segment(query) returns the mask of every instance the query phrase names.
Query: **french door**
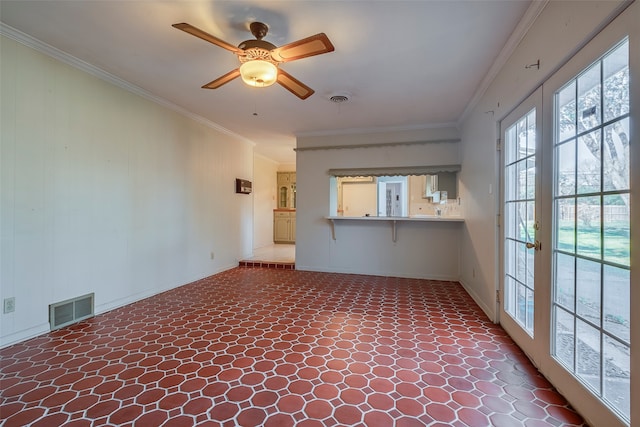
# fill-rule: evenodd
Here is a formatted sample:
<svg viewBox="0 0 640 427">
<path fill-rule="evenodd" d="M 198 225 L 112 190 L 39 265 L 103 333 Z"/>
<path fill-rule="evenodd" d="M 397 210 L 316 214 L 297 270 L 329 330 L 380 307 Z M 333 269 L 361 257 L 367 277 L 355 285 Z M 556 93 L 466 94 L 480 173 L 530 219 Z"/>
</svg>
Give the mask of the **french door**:
<svg viewBox="0 0 640 427">
<path fill-rule="evenodd" d="M 618 18 L 619 25 L 607 27 L 500 123 L 500 281 L 498 314 L 500 323 L 541 371 L 593 425 L 622 426 L 635 425 L 632 395 L 638 380 L 632 378 L 633 301 L 638 299 L 632 278 L 638 276 L 632 268 L 632 205 L 631 181 L 638 180 L 632 159 L 638 150 L 633 122 L 633 59 L 638 51 L 638 36 L 629 36 L 628 29 L 638 24 L 628 12 Z"/>
<path fill-rule="evenodd" d="M 554 133 L 553 137 L 555 186 L 553 191 L 554 215 L 552 306 L 552 356 L 587 388 L 624 419 L 629 420 L 631 408 L 630 383 L 631 368 L 630 341 L 630 187 L 629 42 L 625 39 L 553 92 Z"/>
<path fill-rule="evenodd" d="M 536 313 L 539 309 L 536 296 L 536 277 L 541 276 L 539 256 L 542 248 L 538 234 L 541 226 L 539 209 L 540 187 L 541 149 L 541 126 L 542 90 L 539 89 L 525 101 L 500 123 L 501 193 L 501 225 L 500 230 L 502 275 L 501 280 L 499 316 L 500 322 L 507 331 L 534 362 L 538 359 L 534 342 Z"/>
</svg>

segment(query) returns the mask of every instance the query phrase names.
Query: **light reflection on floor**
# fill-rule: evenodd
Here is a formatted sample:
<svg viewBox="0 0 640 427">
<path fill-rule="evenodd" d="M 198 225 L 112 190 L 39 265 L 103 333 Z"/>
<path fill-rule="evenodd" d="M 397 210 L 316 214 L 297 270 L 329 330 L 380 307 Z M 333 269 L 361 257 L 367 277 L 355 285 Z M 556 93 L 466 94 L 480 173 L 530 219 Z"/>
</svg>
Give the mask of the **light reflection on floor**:
<svg viewBox="0 0 640 427">
<path fill-rule="evenodd" d="M 273 245 L 262 247 L 263 248 L 254 249 L 253 257 L 247 258 L 247 260 L 276 262 L 295 262 L 295 244 L 273 244 Z"/>
</svg>

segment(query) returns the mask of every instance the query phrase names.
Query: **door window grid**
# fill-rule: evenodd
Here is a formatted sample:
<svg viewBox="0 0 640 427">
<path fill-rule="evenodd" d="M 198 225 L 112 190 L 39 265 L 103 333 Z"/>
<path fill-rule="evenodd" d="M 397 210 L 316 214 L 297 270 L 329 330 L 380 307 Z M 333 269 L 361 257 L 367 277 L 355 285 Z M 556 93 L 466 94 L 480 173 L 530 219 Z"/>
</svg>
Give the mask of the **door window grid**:
<svg viewBox="0 0 640 427">
<path fill-rule="evenodd" d="M 630 415 L 630 309 L 629 305 L 630 275 L 629 156 L 629 101 L 628 40 L 623 42 L 558 91 L 555 96 L 556 138 L 554 154 L 556 175 L 554 194 L 554 249 L 553 332 L 552 355 L 628 422 Z"/>
<path fill-rule="evenodd" d="M 536 111 L 534 108 L 523 116 L 505 132 L 505 253 L 504 310 L 532 337 L 534 333 L 533 315 L 534 311 L 534 251 L 527 248 L 526 243 L 535 241 L 535 183 L 536 127 Z"/>
</svg>

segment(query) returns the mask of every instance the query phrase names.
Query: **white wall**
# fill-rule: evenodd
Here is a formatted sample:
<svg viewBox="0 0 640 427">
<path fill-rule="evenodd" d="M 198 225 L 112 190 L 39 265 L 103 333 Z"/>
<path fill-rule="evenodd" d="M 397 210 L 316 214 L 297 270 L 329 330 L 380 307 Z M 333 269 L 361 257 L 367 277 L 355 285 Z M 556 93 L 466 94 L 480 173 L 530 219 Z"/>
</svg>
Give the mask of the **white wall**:
<svg viewBox="0 0 640 427">
<path fill-rule="evenodd" d="M 234 178 L 253 179 L 253 149 L 250 144 L 222 133 L 24 46 L 4 36 L 1 41 L 1 274 L 0 299 L 15 297 L 15 313 L 1 314 L 0 345 L 4 345 L 48 331 L 48 304 L 95 291 L 96 312 L 101 312 L 236 266 L 239 259 L 252 252 L 252 198 L 234 193 Z"/>
<path fill-rule="evenodd" d="M 402 223 L 398 225 L 397 241 L 393 243 L 390 223 L 385 221 L 339 221 L 336 225 L 336 240 L 332 239 L 329 222 L 324 218 L 330 214 L 330 184 L 328 169 L 337 168 L 422 166 L 459 164 L 458 142 L 359 148 L 311 150 L 307 148 L 343 144 L 366 144 L 453 139 L 459 138 L 455 128 L 433 128 L 410 131 L 386 133 L 299 137 L 297 141 L 297 183 L 298 189 L 296 269 L 421 278 L 457 280 L 459 276 L 459 236 L 462 229 L 462 223 Z"/>
<path fill-rule="evenodd" d="M 253 243 L 253 249 L 256 249 L 273 244 L 273 211 L 277 206 L 277 174 L 279 163 L 258 154 L 254 154 L 254 170 L 253 193 L 254 213 L 253 230 L 254 234 Z"/>
</svg>

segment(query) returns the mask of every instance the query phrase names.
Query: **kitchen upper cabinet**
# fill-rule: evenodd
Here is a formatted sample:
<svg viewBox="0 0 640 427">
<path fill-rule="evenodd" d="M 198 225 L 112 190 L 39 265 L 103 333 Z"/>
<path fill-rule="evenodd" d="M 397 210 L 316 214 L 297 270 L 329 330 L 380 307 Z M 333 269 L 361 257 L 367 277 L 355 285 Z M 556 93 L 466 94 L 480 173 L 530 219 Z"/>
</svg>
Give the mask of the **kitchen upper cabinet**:
<svg viewBox="0 0 640 427">
<path fill-rule="evenodd" d="M 279 209 L 296 209 L 296 172 L 277 172 L 277 183 L 278 187 L 277 192 L 278 203 L 277 205 Z"/>
<path fill-rule="evenodd" d="M 442 196 L 442 192 L 446 192 L 448 200 L 457 198 L 457 173 L 453 172 L 441 172 L 431 175 L 426 175 L 424 181 L 424 198 L 433 197 L 439 198 Z"/>
</svg>

